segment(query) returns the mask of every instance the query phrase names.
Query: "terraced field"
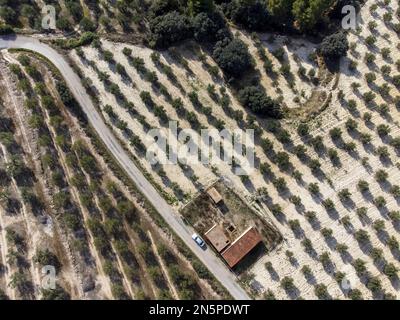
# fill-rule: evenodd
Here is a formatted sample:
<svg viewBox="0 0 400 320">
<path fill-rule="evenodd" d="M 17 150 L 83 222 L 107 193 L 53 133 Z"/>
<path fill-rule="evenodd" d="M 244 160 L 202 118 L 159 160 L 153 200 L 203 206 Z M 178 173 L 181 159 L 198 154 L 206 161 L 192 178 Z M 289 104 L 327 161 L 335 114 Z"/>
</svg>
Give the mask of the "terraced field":
<svg viewBox="0 0 400 320">
<path fill-rule="evenodd" d="M 268 209 L 286 239 L 285 244 L 256 263 L 249 272 L 252 280 L 246 279 L 260 296 L 273 292 L 276 298 L 315 298 L 329 295 L 334 298 L 355 297 L 360 293 L 364 298 L 396 296 L 398 289 L 397 279 L 390 272 L 398 262 L 398 185 L 399 165 L 398 158 L 399 115 L 395 103 L 398 90 L 391 79 L 398 71 L 393 63 L 399 59 L 396 34 L 390 24 L 383 21 L 386 12 L 396 11 L 397 6 L 388 7 L 380 6 L 372 16 L 369 9 L 373 4 L 368 2 L 362 9 L 362 31 L 350 34 L 351 54 L 340 62 L 340 70 L 331 70 L 315 58 L 315 45 L 307 41 L 275 37 L 270 34 L 249 35 L 244 32 L 236 33 L 249 47 L 261 76 L 261 83 L 266 89 L 269 95 L 281 100 L 289 109 L 290 116 L 284 121 L 263 120 L 252 116 L 242 107 L 210 56 L 194 43 L 160 52 L 146 48 L 103 40 L 90 47 L 81 48 L 71 53 L 72 59 L 98 98 L 105 118 L 170 201 L 179 207 L 194 196 L 199 190 L 221 177 L 226 178 L 251 201 Z M 238 127 L 258 129 L 256 152 L 258 169 L 245 178 L 234 175 L 230 165 L 152 166 L 146 160 L 145 151 L 151 142 L 146 135 L 151 128 L 162 127 L 167 135 L 168 121 L 178 120 L 180 128 L 227 128 L 233 130 Z M 267 73 L 261 62 L 265 55 L 272 63 L 273 75 Z M 376 37 L 376 44 L 369 48 L 365 41 L 371 33 Z M 283 72 L 288 64 L 294 79 L 290 83 Z M 377 78 L 373 85 L 367 83 L 367 73 L 373 73 Z M 375 63 L 371 65 L 364 58 L 374 51 Z M 379 25 L 371 32 L 367 27 L 373 18 Z M 354 285 L 350 291 L 341 284 L 347 280 Z M 374 98 L 369 102 L 367 92 L 373 93 Z M 385 66 L 392 68 L 388 74 Z M 385 56 L 386 47 L 391 50 Z"/>
<path fill-rule="evenodd" d="M 205 281 L 199 280 L 189 261 L 179 251 L 173 239 L 160 228 L 142 206 L 141 202 L 113 172 L 100 154 L 101 150 L 85 134 L 80 120 L 63 103 L 71 103 L 71 97 L 62 81 L 58 80 L 46 63 L 32 54 L 17 53 L 5 53 L 2 65 L 2 85 L 6 90 L 2 92 L 2 209 L 1 222 L 2 292 L 11 299 L 61 298 L 83 299 L 204 298 L 214 298 L 218 297 Z M 55 266 L 57 274 L 57 290 L 43 290 L 41 268 L 48 265 Z"/>
</svg>

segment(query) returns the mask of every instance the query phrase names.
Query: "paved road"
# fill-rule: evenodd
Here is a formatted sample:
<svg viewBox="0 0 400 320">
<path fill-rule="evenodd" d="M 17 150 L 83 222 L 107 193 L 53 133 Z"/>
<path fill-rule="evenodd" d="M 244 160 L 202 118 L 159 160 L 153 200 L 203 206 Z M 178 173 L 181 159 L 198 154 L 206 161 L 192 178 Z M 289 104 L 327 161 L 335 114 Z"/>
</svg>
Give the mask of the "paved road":
<svg viewBox="0 0 400 320">
<path fill-rule="evenodd" d="M 234 274 L 230 272 L 218 257 L 210 250 L 204 251 L 197 246 L 191 237 L 193 230 L 184 224 L 180 217 L 158 193 L 151 183 L 147 180 L 136 166 L 116 139 L 110 130 L 105 124 L 82 85 L 80 79 L 62 56 L 53 49 L 45 44 L 34 38 L 22 36 L 9 36 L 5 37 L 0 37 L 0 49 L 15 48 L 28 49 L 40 53 L 51 61 L 60 71 L 74 96 L 80 104 L 87 116 L 89 121 L 110 151 L 114 156 L 143 194 L 153 205 L 172 229 L 176 232 L 189 247 L 214 275 L 226 288 L 235 299 L 240 300 L 248 300 L 250 298 L 237 282 Z"/>
</svg>

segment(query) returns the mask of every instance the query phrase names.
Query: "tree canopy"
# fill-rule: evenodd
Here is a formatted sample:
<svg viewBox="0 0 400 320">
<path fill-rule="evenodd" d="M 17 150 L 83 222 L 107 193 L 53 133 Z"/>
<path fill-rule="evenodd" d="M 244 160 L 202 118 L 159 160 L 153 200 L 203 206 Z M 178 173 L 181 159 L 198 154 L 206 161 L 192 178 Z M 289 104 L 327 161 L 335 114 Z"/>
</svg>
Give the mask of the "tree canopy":
<svg viewBox="0 0 400 320">
<path fill-rule="evenodd" d="M 155 46 L 155 47 L 164 48 L 183 40 L 191 37 L 192 33 L 192 28 L 191 23 L 187 16 L 183 15 L 176 11 L 172 11 L 164 15 L 156 17 L 150 21 L 150 27 L 152 34 L 151 44 Z"/>
<path fill-rule="evenodd" d="M 270 18 L 267 7 L 265 1 L 256 0 L 252 1 L 244 0 L 236 0 L 227 5 L 225 11 L 227 15 L 231 20 L 240 25 L 250 30 L 258 31 L 262 31 L 266 29 L 268 25 Z"/>
<path fill-rule="evenodd" d="M 343 33 L 343 32 L 339 32 L 332 35 L 325 37 L 320 46 L 320 51 L 323 56 L 329 58 L 338 58 L 342 56 L 345 56 L 347 52 L 349 49 L 349 42 L 348 42 L 346 34 Z"/>
<path fill-rule="evenodd" d="M 336 0 L 295 0 L 293 4 L 293 8 L 292 12 L 294 16 L 296 26 L 302 31 L 310 31 L 314 29 L 316 25 L 324 16 L 327 11 L 333 4 Z"/>
<path fill-rule="evenodd" d="M 218 40 L 222 40 L 229 32 L 226 26 L 224 19 L 222 15 L 219 11 L 214 11 L 210 13 L 202 12 L 196 15 L 193 20 L 193 26 L 195 39 L 201 42 L 214 42 Z"/>
<path fill-rule="evenodd" d="M 234 77 L 239 77 L 247 70 L 252 67 L 252 59 L 247 47 L 244 42 L 239 39 L 225 39 L 216 43 L 214 50 L 213 56 L 216 61 L 222 70 L 228 75 Z"/>
<path fill-rule="evenodd" d="M 263 117 L 282 118 L 283 114 L 280 104 L 275 101 L 268 96 L 266 94 L 262 88 L 254 86 L 246 87 L 239 92 L 239 99 L 242 104 L 247 108 L 256 114 Z"/>
</svg>

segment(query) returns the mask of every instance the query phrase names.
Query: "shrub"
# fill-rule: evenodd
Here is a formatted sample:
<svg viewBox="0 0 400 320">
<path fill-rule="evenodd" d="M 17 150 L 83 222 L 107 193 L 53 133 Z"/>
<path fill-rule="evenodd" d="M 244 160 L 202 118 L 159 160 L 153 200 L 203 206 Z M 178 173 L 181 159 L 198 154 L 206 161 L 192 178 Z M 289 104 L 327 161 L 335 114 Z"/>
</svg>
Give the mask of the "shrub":
<svg viewBox="0 0 400 320">
<path fill-rule="evenodd" d="M 387 147 L 385 146 L 381 146 L 377 148 L 376 153 L 380 158 L 384 159 L 388 159 L 390 155 Z"/>
</svg>

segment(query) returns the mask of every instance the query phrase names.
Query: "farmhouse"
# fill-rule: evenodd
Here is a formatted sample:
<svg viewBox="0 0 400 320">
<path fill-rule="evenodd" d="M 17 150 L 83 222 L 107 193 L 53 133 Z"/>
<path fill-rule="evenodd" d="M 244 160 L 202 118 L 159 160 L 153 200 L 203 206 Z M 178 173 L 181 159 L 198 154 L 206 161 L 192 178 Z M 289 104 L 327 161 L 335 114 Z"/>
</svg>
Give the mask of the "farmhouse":
<svg viewBox="0 0 400 320">
<path fill-rule="evenodd" d="M 223 229 L 220 225 L 216 224 L 212 227 L 212 228 L 205 233 L 205 236 L 208 240 L 218 252 L 222 251 L 230 244 L 230 240 L 228 238 L 225 234 Z"/>
<path fill-rule="evenodd" d="M 231 268 L 235 267 L 244 257 L 262 241 L 262 238 L 258 231 L 254 227 L 250 227 L 241 235 L 221 254 L 224 259 L 229 266 Z"/>
</svg>

